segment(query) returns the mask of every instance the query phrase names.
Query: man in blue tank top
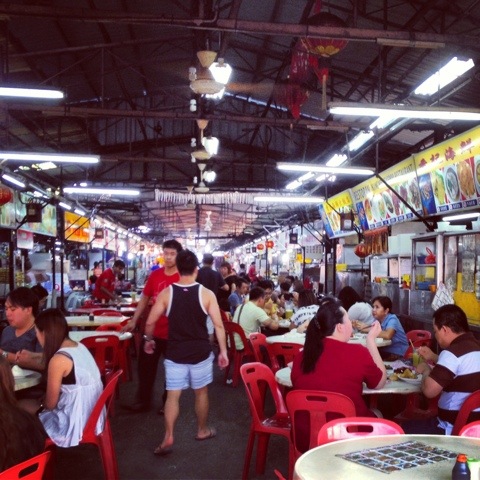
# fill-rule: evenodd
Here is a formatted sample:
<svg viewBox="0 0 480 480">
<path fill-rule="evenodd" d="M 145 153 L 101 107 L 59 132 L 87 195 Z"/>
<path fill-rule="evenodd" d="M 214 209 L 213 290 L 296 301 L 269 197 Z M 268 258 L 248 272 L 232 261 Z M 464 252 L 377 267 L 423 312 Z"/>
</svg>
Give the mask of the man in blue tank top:
<svg viewBox="0 0 480 480">
<path fill-rule="evenodd" d="M 208 314 L 212 319 L 219 345 L 218 364 L 221 369 L 228 366 L 225 332 L 215 294 L 195 281 L 198 270 L 198 260 L 195 254 L 187 249 L 177 253 L 176 264 L 181 279 L 161 292 L 151 310 L 146 323 L 144 348 L 146 353 L 153 353 L 155 346 L 152 335 L 156 321 L 162 314 L 168 315 L 168 339 L 165 360 L 166 381 L 168 394 L 165 406 L 165 435 L 161 444 L 155 449 L 154 454 L 162 456 L 171 453 L 174 441 L 174 428 L 179 412 L 179 402 L 182 390 L 191 387 L 195 393 L 195 409 L 198 424 L 196 440 L 204 440 L 216 437 L 216 429 L 207 425 L 209 404 L 208 397 L 208 385 L 213 381 L 213 361 L 214 357 L 208 335 L 206 320 Z"/>
</svg>

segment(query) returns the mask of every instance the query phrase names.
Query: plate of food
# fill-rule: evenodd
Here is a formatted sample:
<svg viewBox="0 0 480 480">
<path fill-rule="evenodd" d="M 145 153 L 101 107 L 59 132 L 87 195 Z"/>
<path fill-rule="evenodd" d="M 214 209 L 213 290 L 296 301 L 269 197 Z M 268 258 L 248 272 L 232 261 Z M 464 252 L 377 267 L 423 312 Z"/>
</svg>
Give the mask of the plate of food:
<svg viewBox="0 0 480 480">
<path fill-rule="evenodd" d="M 458 178 L 454 166 L 450 166 L 445 169 L 444 174 L 445 188 L 448 199 L 450 203 L 458 202 L 460 199 L 460 188 Z"/>
<path fill-rule="evenodd" d="M 279 322 L 279 326 L 283 328 L 287 328 L 290 327 L 291 323 L 289 320 L 280 320 Z"/>
<path fill-rule="evenodd" d="M 431 178 L 433 189 L 433 191 L 437 205 L 445 205 L 445 190 L 444 179 L 441 171 L 436 170 L 431 173 Z"/>
<path fill-rule="evenodd" d="M 382 196 L 378 194 L 373 197 L 372 202 L 372 207 L 373 213 L 376 219 L 378 220 L 382 220 L 386 218 L 386 208 L 384 200 Z"/>
<path fill-rule="evenodd" d="M 474 166 L 474 177 L 478 193 L 479 191 L 480 193 L 480 155 L 476 155 L 474 158 L 475 161 Z"/>
<path fill-rule="evenodd" d="M 392 199 L 391 193 L 386 191 L 382 193 L 382 196 L 386 207 L 387 213 L 388 213 L 390 217 L 395 216 L 395 208 Z"/>
<path fill-rule="evenodd" d="M 421 202 L 421 198 L 419 189 L 418 184 L 416 179 L 409 180 L 407 192 L 408 190 L 408 201 L 412 207 L 416 210 L 420 210 L 422 207 Z"/>
<path fill-rule="evenodd" d="M 372 212 L 371 203 L 369 199 L 365 199 L 364 204 L 364 210 L 368 221 L 371 222 L 373 221 L 373 216 Z"/>
<path fill-rule="evenodd" d="M 457 174 L 460 186 L 460 190 L 466 199 L 470 199 L 476 197 L 476 192 L 474 179 L 471 165 L 468 159 L 457 163 Z"/>
</svg>

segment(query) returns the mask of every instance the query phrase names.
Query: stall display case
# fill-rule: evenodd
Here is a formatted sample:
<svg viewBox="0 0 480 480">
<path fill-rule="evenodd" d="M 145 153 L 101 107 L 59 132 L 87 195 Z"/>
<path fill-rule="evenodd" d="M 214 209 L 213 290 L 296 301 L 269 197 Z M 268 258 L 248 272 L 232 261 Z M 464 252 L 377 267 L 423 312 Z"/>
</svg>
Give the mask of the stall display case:
<svg viewBox="0 0 480 480">
<path fill-rule="evenodd" d="M 443 260 L 444 252 L 444 233 L 428 233 L 412 237 L 412 263 L 411 286 L 409 314 L 414 317 L 431 319 L 433 315 L 434 311 L 431 306 L 439 282 L 443 280 L 444 271 L 443 268 L 444 264 Z"/>
</svg>

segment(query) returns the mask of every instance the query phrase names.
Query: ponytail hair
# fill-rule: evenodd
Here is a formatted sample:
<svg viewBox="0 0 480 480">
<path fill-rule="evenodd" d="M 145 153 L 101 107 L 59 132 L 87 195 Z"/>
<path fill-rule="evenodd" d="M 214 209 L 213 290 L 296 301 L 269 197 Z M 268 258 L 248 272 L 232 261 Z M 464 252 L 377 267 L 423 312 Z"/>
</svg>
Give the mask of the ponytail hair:
<svg viewBox="0 0 480 480">
<path fill-rule="evenodd" d="M 301 366 L 303 373 L 309 373 L 314 371 L 315 366 L 323 351 L 323 339 L 328 336 L 332 335 L 335 329 L 337 324 L 342 323 L 345 313 L 341 303 L 335 297 L 325 297 L 320 302 L 319 308 L 315 316 L 308 326 L 306 332 L 306 338 Z"/>
</svg>

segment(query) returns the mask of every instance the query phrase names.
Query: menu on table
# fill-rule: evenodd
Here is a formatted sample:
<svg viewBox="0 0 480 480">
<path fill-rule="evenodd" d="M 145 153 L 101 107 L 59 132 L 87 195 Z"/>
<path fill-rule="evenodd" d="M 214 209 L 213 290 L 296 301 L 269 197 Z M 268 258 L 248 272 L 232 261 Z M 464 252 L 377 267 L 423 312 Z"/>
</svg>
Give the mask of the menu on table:
<svg viewBox="0 0 480 480">
<path fill-rule="evenodd" d="M 436 463 L 443 461 L 452 460 L 456 458 L 458 452 L 454 452 L 415 441 L 411 441 L 393 445 L 374 448 L 348 453 L 339 456 L 345 459 L 370 468 L 386 473 L 413 468 L 418 466 Z"/>
</svg>

